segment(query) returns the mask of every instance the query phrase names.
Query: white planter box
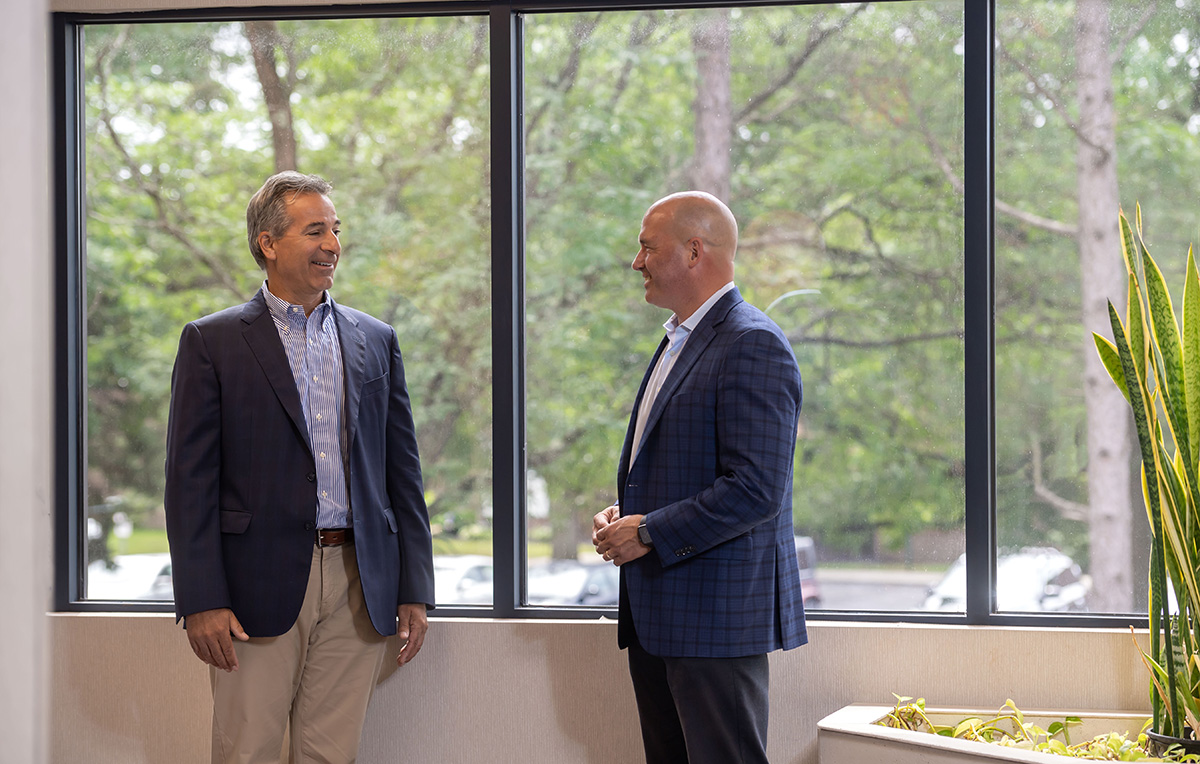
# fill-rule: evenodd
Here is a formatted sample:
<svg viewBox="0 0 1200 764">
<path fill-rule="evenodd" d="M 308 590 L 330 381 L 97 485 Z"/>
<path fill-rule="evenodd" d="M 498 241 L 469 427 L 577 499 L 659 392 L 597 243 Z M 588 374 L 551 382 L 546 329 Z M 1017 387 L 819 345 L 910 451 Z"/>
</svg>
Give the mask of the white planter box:
<svg viewBox="0 0 1200 764">
<path fill-rule="evenodd" d="M 1076 759 L 920 732 L 883 727 L 874 723 L 893 709 L 889 706 L 849 705 L 820 720 L 818 726 L 819 764 L 940 764 L 950 762 L 1024 762 L 1028 764 L 1062 764 Z M 1069 715 L 1079 717 L 1083 724 L 1070 728 L 1071 742 L 1076 743 L 1104 734 L 1115 732 L 1136 736 L 1149 716 L 1146 712 L 1081 712 L 1024 711 L 1025 720 L 1044 729 Z M 997 709 L 938 709 L 927 709 L 926 714 L 936 724 L 949 726 L 973 715 L 986 720 L 996 715 Z"/>
</svg>

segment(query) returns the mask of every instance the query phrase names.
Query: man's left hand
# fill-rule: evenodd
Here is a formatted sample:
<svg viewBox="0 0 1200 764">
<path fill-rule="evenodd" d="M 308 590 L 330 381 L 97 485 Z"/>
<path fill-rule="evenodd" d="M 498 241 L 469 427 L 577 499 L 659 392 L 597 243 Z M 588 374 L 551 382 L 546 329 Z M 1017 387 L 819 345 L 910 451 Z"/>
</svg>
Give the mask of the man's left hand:
<svg viewBox="0 0 1200 764">
<path fill-rule="evenodd" d="M 619 566 L 646 555 L 651 549 L 642 543 L 638 534 L 638 527 L 644 516 L 637 514 L 621 517 L 595 532 L 596 550 L 605 560 Z"/>
<path fill-rule="evenodd" d="M 425 604 L 421 603 L 398 605 L 398 635 L 401 640 L 405 640 L 396 660 L 398 666 L 403 666 L 413 659 L 421 649 L 428 627 L 428 623 Z"/>
</svg>

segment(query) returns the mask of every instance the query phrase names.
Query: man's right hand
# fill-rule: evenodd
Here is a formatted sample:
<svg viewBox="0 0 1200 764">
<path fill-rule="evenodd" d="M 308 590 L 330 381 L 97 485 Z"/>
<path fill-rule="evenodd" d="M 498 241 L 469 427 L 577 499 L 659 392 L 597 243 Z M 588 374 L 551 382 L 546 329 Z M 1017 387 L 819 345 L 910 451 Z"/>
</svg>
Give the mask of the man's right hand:
<svg viewBox="0 0 1200 764">
<path fill-rule="evenodd" d="M 249 638 L 230 608 L 221 608 L 194 613 L 185 617 L 186 632 L 191 646 L 195 654 L 205 663 L 227 672 L 238 670 L 237 657 L 232 644 L 231 636 L 246 642 Z"/>
<path fill-rule="evenodd" d="M 599 540 L 596 535 L 598 531 L 615 521 L 619 516 L 620 511 L 619 506 L 614 504 L 594 515 L 593 520 L 592 542 L 595 547 L 599 544 Z"/>
</svg>

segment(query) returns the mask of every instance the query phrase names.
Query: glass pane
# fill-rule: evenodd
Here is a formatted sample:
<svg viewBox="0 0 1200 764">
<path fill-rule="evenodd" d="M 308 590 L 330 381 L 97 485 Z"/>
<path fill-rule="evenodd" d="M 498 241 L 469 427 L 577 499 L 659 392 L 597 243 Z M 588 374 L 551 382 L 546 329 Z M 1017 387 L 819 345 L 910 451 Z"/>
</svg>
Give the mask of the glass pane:
<svg viewBox="0 0 1200 764">
<path fill-rule="evenodd" d="M 999 556 L 998 605 L 1001 610 L 1086 610 L 1094 612 L 1144 612 L 1149 539 L 1141 493 L 1135 437 L 1126 402 L 1100 364 L 1091 336 L 1093 330 L 1111 338 L 1106 301 L 1124 311 L 1127 284 L 1117 229 L 1118 204 L 1130 214 L 1140 201 L 1149 245 L 1162 266 L 1171 289 L 1180 296 L 1188 243 L 1194 239 L 1200 121 L 1195 85 L 1200 77 L 1200 16 L 1195 2 L 1145 3 L 1128 0 L 1078 4 L 1044 0 L 1001 1 L 997 5 L 996 135 L 997 447 Z"/>
<path fill-rule="evenodd" d="M 653 201 L 673 191 L 700 187 L 726 199 L 742 226 L 736 283 L 748 301 L 767 311 L 792 340 L 806 388 L 796 455 L 793 514 L 809 603 L 833 610 L 917 610 L 964 548 L 962 274 L 963 3 L 950 1 L 530 16 L 526 23 L 525 92 L 527 256 L 526 282 L 530 603 L 577 604 L 592 592 L 579 570 L 594 574 L 598 561 L 589 542 L 592 515 L 615 500 L 617 464 L 634 398 L 669 314 L 644 303 L 641 276 L 631 270 L 642 214 Z M 554 587 L 543 586 L 541 569 L 575 570 Z"/>
<path fill-rule="evenodd" d="M 330 179 L 342 227 L 343 257 L 333 294 L 340 303 L 366 311 L 395 325 L 405 357 L 438 559 L 438 599 L 443 602 L 489 602 L 491 559 L 490 229 L 487 23 L 480 17 L 94 26 L 86 29 L 87 356 L 88 416 L 86 597 L 97 599 L 171 599 L 170 569 L 162 512 L 163 456 L 170 374 L 180 332 L 185 322 L 249 298 L 264 279 L 246 248 L 245 207 L 253 191 L 276 169 L 289 166 Z"/>
</svg>

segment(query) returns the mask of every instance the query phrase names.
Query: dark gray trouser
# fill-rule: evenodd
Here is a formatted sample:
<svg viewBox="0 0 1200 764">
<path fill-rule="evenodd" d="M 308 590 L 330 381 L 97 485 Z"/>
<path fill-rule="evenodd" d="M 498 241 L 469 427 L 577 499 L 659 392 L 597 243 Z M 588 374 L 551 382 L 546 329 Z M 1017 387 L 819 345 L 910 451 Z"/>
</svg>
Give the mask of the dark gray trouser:
<svg viewBox="0 0 1200 764">
<path fill-rule="evenodd" d="M 629 666 L 637 703 L 647 764 L 767 764 L 766 750 L 768 725 L 769 665 L 766 654 L 736 658 L 661 658 L 648 654 L 635 639 L 628 650 Z"/>
</svg>

